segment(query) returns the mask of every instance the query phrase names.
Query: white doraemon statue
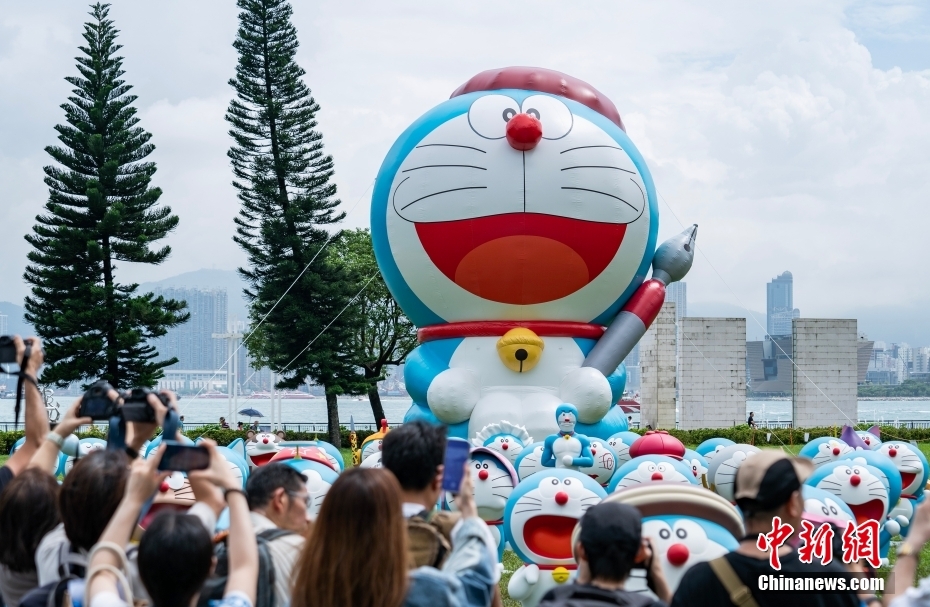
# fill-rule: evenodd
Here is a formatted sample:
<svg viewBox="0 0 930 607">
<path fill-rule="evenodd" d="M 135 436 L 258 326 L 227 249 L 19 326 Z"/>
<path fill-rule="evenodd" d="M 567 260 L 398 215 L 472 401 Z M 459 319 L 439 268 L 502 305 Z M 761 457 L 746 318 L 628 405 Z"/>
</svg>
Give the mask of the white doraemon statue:
<svg viewBox="0 0 930 607">
<path fill-rule="evenodd" d="M 830 437 L 820 437 L 822 438 L 813 439 L 804 445 L 799 452 L 800 456 L 809 458 L 815 466 L 819 466 L 834 461 L 845 458 L 849 454 L 854 451 L 846 442 L 841 439 Z"/>
<path fill-rule="evenodd" d="M 584 467 L 578 469 L 583 473 L 589 476 L 598 482 L 602 486 L 607 486 L 617 468 L 617 457 L 612 448 L 607 445 L 606 441 L 599 439 L 592 439 L 589 446 L 594 463 L 592 466 Z"/>
<path fill-rule="evenodd" d="M 477 433 L 471 442 L 474 447 L 483 447 L 492 449 L 507 457 L 511 464 L 515 464 L 518 458 L 526 446 L 531 444 L 534 440 L 529 435 L 524 427 L 505 421 L 490 424 Z"/>
<path fill-rule="evenodd" d="M 77 456 L 68 456 L 64 464 L 63 473 L 67 475 L 78 459 L 85 457 L 94 451 L 99 450 L 105 450 L 107 445 L 106 441 L 102 439 L 90 437 L 91 438 L 84 438 L 79 441 Z"/>
<path fill-rule="evenodd" d="M 571 537 L 576 524 L 587 509 L 605 498 L 606 494 L 597 482 L 581 473 L 570 469 L 546 469 L 520 482 L 508 501 L 504 516 L 506 541 L 525 564 L 515 571 L 508 584 L 508 593 L 525 607 L 535 607 L 545 593 L 558 584 L 566 583 L 575 571 L 576 565 L 573 555 Z"/>
<path fill-rule="evenodd" d="M 753 445 L 743 444 L 733 444 L 718 452 L 708 465 L 708 480 L 711 484 L 712 489 L 731 503 L 735 501 L 734 494 L 736 476 L 739 468 L 746 459 L 757 453 L 761 450 Z"/>
<path fill-rule="evenodd" d="M 612 493 L 623 489 L 651 483 L 666 483 L 697 484 L 701 482 L 695 478 L 687 464 L 668 456 L 660 455 L 645 455 L 636 457 L 619 467 L 614 474 L 608 486 L 608 493 Z"/>
<path fill-rule="evenodd" d="M 249 462 L 252 467 L 256 467 L 264 465 L 271 461 L 280 449 L 280 443 L 284 437 L 284 431 L 278 431 L 277 433 L 265 432 L 261 432 L 257 433 L 251 430 L 247 433 L 248 439 L 246 442 L 246 450 Z"/>
<path fill-rule="evenodd" d="M 615 434 L 608 438 L 607 445 L 613 449 L 617 456 L 618 465 L 628 462 L 632 457 L 629 451 L 633 443 L 642 436 L 632 431 L 622 431 Z"/>
<path fill-rule="evenodd" d="M 626 417 L 617 405 L 626 379 L 622 360 L 653 321 L 664 300 L 665 285 L 684 276 L 692 260 L 695 228 L 656 250 L 659 205 L 647 164 L 626 134 L 618 112 L 606 96 L 576 78 L 546 69 L 514 67 L 480 73 L 408 127 L 388 152 L 377 177 L 371 205 L 372 237 L 377 260 L 389 290 L 419 330 L 420 346 L 405 360 L 405 385 L 414 402 L 404 421 L 419 419 L 448 424 L 450 435 L 471 440 L 489 425 L 508 420 L 538 439 L 557 431 L 553 421 L 556 408 L 565 401 L 577 406 L 580 433 L 601 439 L 628 428 Z M 651 263 L 654 276 L 645 280 Z"/>
<path fill-rule="evenodd" d="M 521 481 L 522 480 L 533 474 L 546 469 L 542 464 L 542 455 L 544 448 L 544 443 L 540 441 L 526 446 L 515 463 L 515 467 Z"/>
</svg>

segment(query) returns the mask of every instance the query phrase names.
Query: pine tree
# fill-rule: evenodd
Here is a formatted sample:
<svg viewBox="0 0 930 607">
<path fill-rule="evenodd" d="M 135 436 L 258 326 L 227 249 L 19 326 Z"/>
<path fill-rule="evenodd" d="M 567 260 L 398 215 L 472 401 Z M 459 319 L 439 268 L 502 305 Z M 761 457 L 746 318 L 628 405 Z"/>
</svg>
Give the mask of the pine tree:
<svg viewBox="0 0 930 607">
<path fill-rule="evenodd" d="M 367 386 L 351 352 L 352 338 L 360 321 L 356 310 L 345 307 L 358 290 L 358 278 L 334 256 L 322 253 L 330 234 L 322 227 L 342 221 L 344 213 L 339 214 L 332 157 L 323 153 L 322 135 L 316 130 L 319 107 L 302 78 L 306 72 L 296 64 L 297 32 L 291 22 L 292 9 L 285 0 L 239 0 L 239 27 L 234 45 L 239 54 L 236 75 L 230 82 L 236 93 L 226 114 L 234 144 L 229 153 L 242 210 L 236 220 L 236 241 L 248 255 L 249 267 L 238 270 L 246 282 L 252 326 L 263 321 L 260 338 L 246 343 L 251 355 L 285 377 L 277 386 L 288 389 L 301 385 L 308 376 L 325 387 L 330 441 L 339 446 L 338 394 L 367 392 Z"/>
<path fill-rule="evenodd" d="M 156 206 L 162 190 L 149 186 L 157 166 L 145 160 L 154 149 L 150 134 L 139 126 L 130 85 L 125 83 L 113 21 L 108 18 L 109 5 L 99 3 L 91 6 L 92 20 L 84 24 L 82 55 L 76 58 L 79 75 L 65 79 L 76 88 L 63 106 L 67 123 L 55 126 L 61 145 L 44 148 L 57 164 L 43 168 L 50 197 L 26 240 L 33 246 L 24 277 L 32 286 L 32 295 L 25 300 L 26 317 L 44 342 L 47 364 L 42 377 L 44 382 L 66 385 L 74 381 L 105 379 L 118 388 L 154 385 L 165 367 L 178 360 L 154 361 L 159 356 L 149 341 L 188 319 L 184 302 L 156 297 L 151 293 L 136 295 L 137 285 L 116 282 L 116 262 L 159 264 L 171 253 L 168 245 L 153 251 L 152 245 L 173 230 L 179 221 L 168 206 Z"/>
</svg>

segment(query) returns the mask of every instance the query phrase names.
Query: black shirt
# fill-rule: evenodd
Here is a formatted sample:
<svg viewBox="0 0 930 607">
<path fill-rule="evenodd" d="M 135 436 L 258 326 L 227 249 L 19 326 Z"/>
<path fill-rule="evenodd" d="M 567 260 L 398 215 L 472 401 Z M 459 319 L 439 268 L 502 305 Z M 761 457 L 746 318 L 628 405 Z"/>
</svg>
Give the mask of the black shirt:
<svg viewBox="0 0 930 607">
<path fill-rule="evenodd" d="M 802 563 L 797 552 L 793 551 L 780 559 L 781 571 L 771 569 L 768 559 L 759 559 L 732 552 L 725 556 L 740 579 L 749 589 L 760 607 L 784 607 L 789 604 L 793 607 L 859 607 L 860 601 L 853 591 L 848 591 L 818 594 L 798 594 L 790 592 L 764 591 L 758 588 L 759 575 L 774 575 L 794 573 L 815 573 L 827 575 L 834 573 L 848 573 L 842 563 L 835 560 L 824 566 L 815 559 L 814 563 Z M 685 573 L 673 597 L 671 607 L 724 607 L 732 605 L 728 593 L 706 561 L 695 565 Z"/>
</svg>

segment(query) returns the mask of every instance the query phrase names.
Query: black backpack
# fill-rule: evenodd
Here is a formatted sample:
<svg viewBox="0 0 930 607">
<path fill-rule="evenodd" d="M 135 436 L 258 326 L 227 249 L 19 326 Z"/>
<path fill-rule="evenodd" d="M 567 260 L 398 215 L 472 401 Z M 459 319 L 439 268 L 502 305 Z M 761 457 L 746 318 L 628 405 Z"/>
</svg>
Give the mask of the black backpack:
<svg viewBox="0 0 930 607">
<path fill-rule="evenodd" d="M 275 607 L 275 571 L 271 554 L 268 547 L 268 543 L 285 536 L 294 534 L 293 532 L 278 528 L 272 528 L 256 534 L 259 559 L 259 568 L 255 607 Z M 211 601 L 222 600 L 229 571 L 227 543 L 225 539 L 216 545 L 214 552 L 217 562 L 213 573 L 204 584 L 198 602 L 198 607 L 208 607 Z"/>
<path fill-rule="evenodd" d="M 612 591 L 585 584 L 577 584 L 573 583 L 559 586 L 547 592 L 537 607 L 649 607 L 664 604 L 644 594 L 620 590 Z"/>
</svg>

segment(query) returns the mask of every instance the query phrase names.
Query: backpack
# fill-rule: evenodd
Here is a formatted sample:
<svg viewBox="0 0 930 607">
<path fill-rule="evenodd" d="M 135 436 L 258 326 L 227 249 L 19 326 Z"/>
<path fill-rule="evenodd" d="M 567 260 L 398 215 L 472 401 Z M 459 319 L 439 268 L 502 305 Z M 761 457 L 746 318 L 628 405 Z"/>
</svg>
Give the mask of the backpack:
<svg viewBox="0 0 930 607">
<path fill-rule="evenodd" d="M 425 510 L 407 519 L 408 548 L 411 568 L 429 566 L 437 569 L 441 567 L 451 552 L 451 531 L 458 517 L 446 512 L 427 513 Z"/>
<path fill-rule="evenodd" d="M 285 536 L 294 534 L 293 532 L 278 528 L 272 528 L 256 534 L 259 559 L 259 570 L 255 607 L 275 607 L 275 571 L 272 556 L 268 547 L 268 543 Z M 228 551 L 226 538 L 215 546 L 216 568 L 203 586 L 197 605 L 199 607 L 208 607 L 210 602 L 222 600 L 229 572 Z"/>
<path fill-rule="evenodd" d="M 58 572 L 60 577 L 59 581 L 54 582 L 35 588 L 25 595 L 20 602 L 20 607 L 64 607 L 64 598 L 70 581 L 76 579 L 83 579 L 86 574 L 86 557 L 71 546 L 70 542 L 64 542 L 59 549 L 59 559 Z"/>
<path fill-rule="evenodd" d="M 655 599 L 644 594 L 620 590 L 614 591 L 599 588 L 591 585 L 573 583 L 554 588 L 547 593 L 539 603 L 539 607 L 648 607 L 656 604 Z"/>
</svg>

